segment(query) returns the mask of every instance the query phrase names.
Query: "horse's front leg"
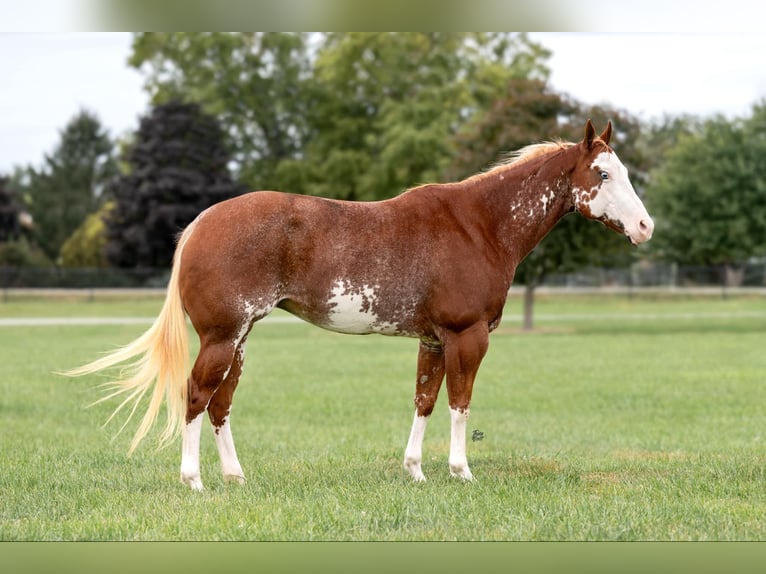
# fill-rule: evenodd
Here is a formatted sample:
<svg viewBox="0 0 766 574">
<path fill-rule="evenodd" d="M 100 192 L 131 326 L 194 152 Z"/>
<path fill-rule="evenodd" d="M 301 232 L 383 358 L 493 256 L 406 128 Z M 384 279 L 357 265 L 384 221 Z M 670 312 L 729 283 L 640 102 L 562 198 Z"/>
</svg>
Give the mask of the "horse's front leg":
<svg viewBox="0 0 766 574">
<path fill-rule="evenodd" d="M 422 455 L 422 445 L 428 420 L 433 410 L 444 375 L 444 355 L 443 348 L 439 345 L 427 345 L 421 342 L 419 349 L 416 388 L 414 403 L 416 407 L 413 423 L 404 458 L 404 466 L 415 481 L 425 481 L 421 467 Z"/>
<path fill-rule="evenodd" d="M 487 352 L 489 331 L 487 323 L 478 323 L 458 333 L 448 332 L 444 338 L 446 374 L 451 420 L 451 433 L 449 462 L 450 474 L 470 481 L 473 477 L 467 462 L 466 449 L 466 429 L 474 381 L 481 362 Z"/>
</svg>

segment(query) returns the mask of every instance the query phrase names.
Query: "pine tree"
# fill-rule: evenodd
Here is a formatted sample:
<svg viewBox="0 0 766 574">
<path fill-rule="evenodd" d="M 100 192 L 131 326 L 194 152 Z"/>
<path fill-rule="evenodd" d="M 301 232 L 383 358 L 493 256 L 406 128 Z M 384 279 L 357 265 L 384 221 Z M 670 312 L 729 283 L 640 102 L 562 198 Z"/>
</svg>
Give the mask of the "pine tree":
<svg viewBox="0 0 766 574">
<path fill-rule="evenodd" d="M 115 179 L 109 190 L 115 201 L 115 208 L 106 219 L 108 240 L 106 247 L 107 260 L 113 265 L 125 268 L 152 268 L 170 266 L 177 234 L 202 211 L 211 205 L 242 193 L 244 188 L 232 180 L 228 169 L 229 155 L 224 147 L 224 134 L 216 119 L 204 113 L 197 104 L 172 101 L 155 107 L 140 123 L 135 142 L 128 154 L 130 173 Z"/>
<path fill-rule="evenodd" d="M 21 175 L 20 184 L 25 197 L 29 198 L 29 209 L 35 223 L 34 238 L 50 260 L 57 260 L 61 246 L 90 213 L 96 212 L 104 201 L 104 186 L 117 172 L 117 165 L 113 158 L 113 143 L 97 116 L 84 109 L 73 117 L 61 133 L 60 141 L 51 154 L 47 154 L 41 168 L 37 169 L 28 166 Z"/>
</svg>

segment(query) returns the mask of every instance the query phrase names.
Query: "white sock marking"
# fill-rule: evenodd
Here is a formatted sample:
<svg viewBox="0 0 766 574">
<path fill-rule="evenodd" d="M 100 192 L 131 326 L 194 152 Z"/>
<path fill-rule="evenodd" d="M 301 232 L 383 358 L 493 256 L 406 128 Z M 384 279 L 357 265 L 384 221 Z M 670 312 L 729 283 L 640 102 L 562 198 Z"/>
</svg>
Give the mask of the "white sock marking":
<svg viewBox="0 0 766 574">
<path fill-rule="evenodd" d="M 428 420 L 428 416 L 419 416 L 416 410 L 407 446 L 405 451 L 404 466 L 415 481 L 426 481 L 422 471 L 421 467 L 422 453 L 422 445 Z"/>
<path fill-rule="evenodd" d="M 468 415 L 468 409 L 464 410 L 450 408 L 451 424 L 451 433 L 449 463 L 450 471 L 451 475 L 468 480 L 472 480 L 473 476 L 468 466 L 466 454 L 466 431 Z"/>
<path fill-rule="evenodd" d="M 214 429 L 215 442 L 218 450 L 221 464 L 221 470 L 225 479 L 243 483 L 245 479 L 242 469 L 237 457 L 229 420 L 229 416 L 225 417 L 222 426 Z"/>
<path fill-rule="evenodd" d="M 204 410 L 194 419 L 185 425 L 182 434 L 182 457 L 180 473 L 181 481 L 191 487 L 192 490 L 199 491 L 203 491 L 203 486 L 200 474 L 200 443 L 201 427 L 204 415 Z"/>
</svg>

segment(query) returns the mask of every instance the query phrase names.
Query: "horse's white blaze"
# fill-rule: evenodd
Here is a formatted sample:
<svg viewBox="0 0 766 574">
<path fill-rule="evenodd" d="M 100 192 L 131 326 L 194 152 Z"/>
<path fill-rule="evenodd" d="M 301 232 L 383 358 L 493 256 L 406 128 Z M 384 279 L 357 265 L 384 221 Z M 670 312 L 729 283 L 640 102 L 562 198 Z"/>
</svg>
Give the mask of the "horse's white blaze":
<svg viewBox="0 0 766 574">
<path fill-rule="evenodd" d="M 199 460 L 201 427 L 204 415 L 204 411 L 190 422 L 185 425 L 182 434 L 182 456 L 180 472 L 181 481 L 191 487 L 192 490 L 200 491 L 203 490 L 203 486 L 200 473 L 200 458 Z"/>
<path fill-rule="evenodd" d="M 450 408 L 451 422 L 451 434 L 449 459 L 450 475 L 468 480 L 472 480 L 473 476 L 468 466 L 466 454 L 466 431 L 468 415 L 468 410 L 454 409 Z"/>
<path fill-rule="evenodd" d="M 355 334 L 377 333 L 390 335 L 397 334 L 397 324 L 380 320 L 373 310 L 377 299 L 376 291 L 378 287 L 365 284 L 359 288 L 342 279 L 338 279 L 331 290 L 332 294 L 328 301 L 329 313 L 327 328 L 344 333 Z"/>
<path fill-rule="evenodd" d="M 644 242 L 651 238 L 654 227 L 654 223 L 636 193 L 629 179 L 627 170 L 614 152 L 601 152 L 595 158 L 591 165 L 592 169 L 607 172 L 609 178 L 589 190 L 576 190 L 576 194 L 580 203 L 586 205 L 594 218 L 601 218 L 605 217 L 613 221 L 621 223 L 627 236 L 636 244 Z"/>
<path fill-rule="evenodd" d="M 404 458 L 404 467 L 410 474 L 415 481 L 426 481 L 422 471 L 421 467 L 422 455 L 422 445 L 428 420 L 428 416 L 419 416 L 416 410 Z"/>
<path fill-rule="evenodd" d="M 244 482 L 244 474 L 238 459 L 235 448 L 229 420 L 229 416 L 224 418 L 223 425 L 214 429 L 215 442 L 218 450 L 221 464 L 221 470 L 225 479 L 231 480 L 242 483 Z"/>
</svg>

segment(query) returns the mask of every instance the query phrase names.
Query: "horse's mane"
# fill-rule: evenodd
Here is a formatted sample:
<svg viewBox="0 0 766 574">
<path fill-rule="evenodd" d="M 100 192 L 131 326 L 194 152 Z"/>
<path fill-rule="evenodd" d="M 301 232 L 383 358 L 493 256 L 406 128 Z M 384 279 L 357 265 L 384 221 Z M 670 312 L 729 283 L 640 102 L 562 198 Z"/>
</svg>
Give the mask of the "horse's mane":
<svg viewBox="0 0 766 574">
<path fill-rule="evenodd" d="M 538 157 L 574 146 L 574 143 L 561 140 L 555 140 L 551 141 L 547 141 L 535 144 L 528 145 L 514 152 L 512 152 L 504 159 L 492 166 L 490 170 L 494 168 L 509 165 L 520 165 Z"/>
<path fill-rule="evenodd" d="M 551 140 L 529 145 L 508 154 L 503 158 L 497 162 L 491 165 L 485 170 L 468 177 L 465 181 L 477 181 L 485 177 L 499 169 L 514 167 L 524 164 L 536 158 L 570 148 L 578 144 L 562 140 Z M 429 187 L 435 184 L 425 184 L 410 189 L 410 191 L 422 188 Z M 456 184 L 461 182 L 453 182 Z"/>
<path fill-rule="evenodd" d="M 537 158 L 570 148 L 577 144 L 561 140 L 554 140 L 552 141 L 546 141 L 535 144 L 528 145 L 516 151 L 508 153 L 506 156 L 490 166 L 485 170 L 469 177 L 466 181 L 476 181 L 486 177 L 502 169 L 512 169 L 518 166 L 529 162 Z"/>
</svg>

